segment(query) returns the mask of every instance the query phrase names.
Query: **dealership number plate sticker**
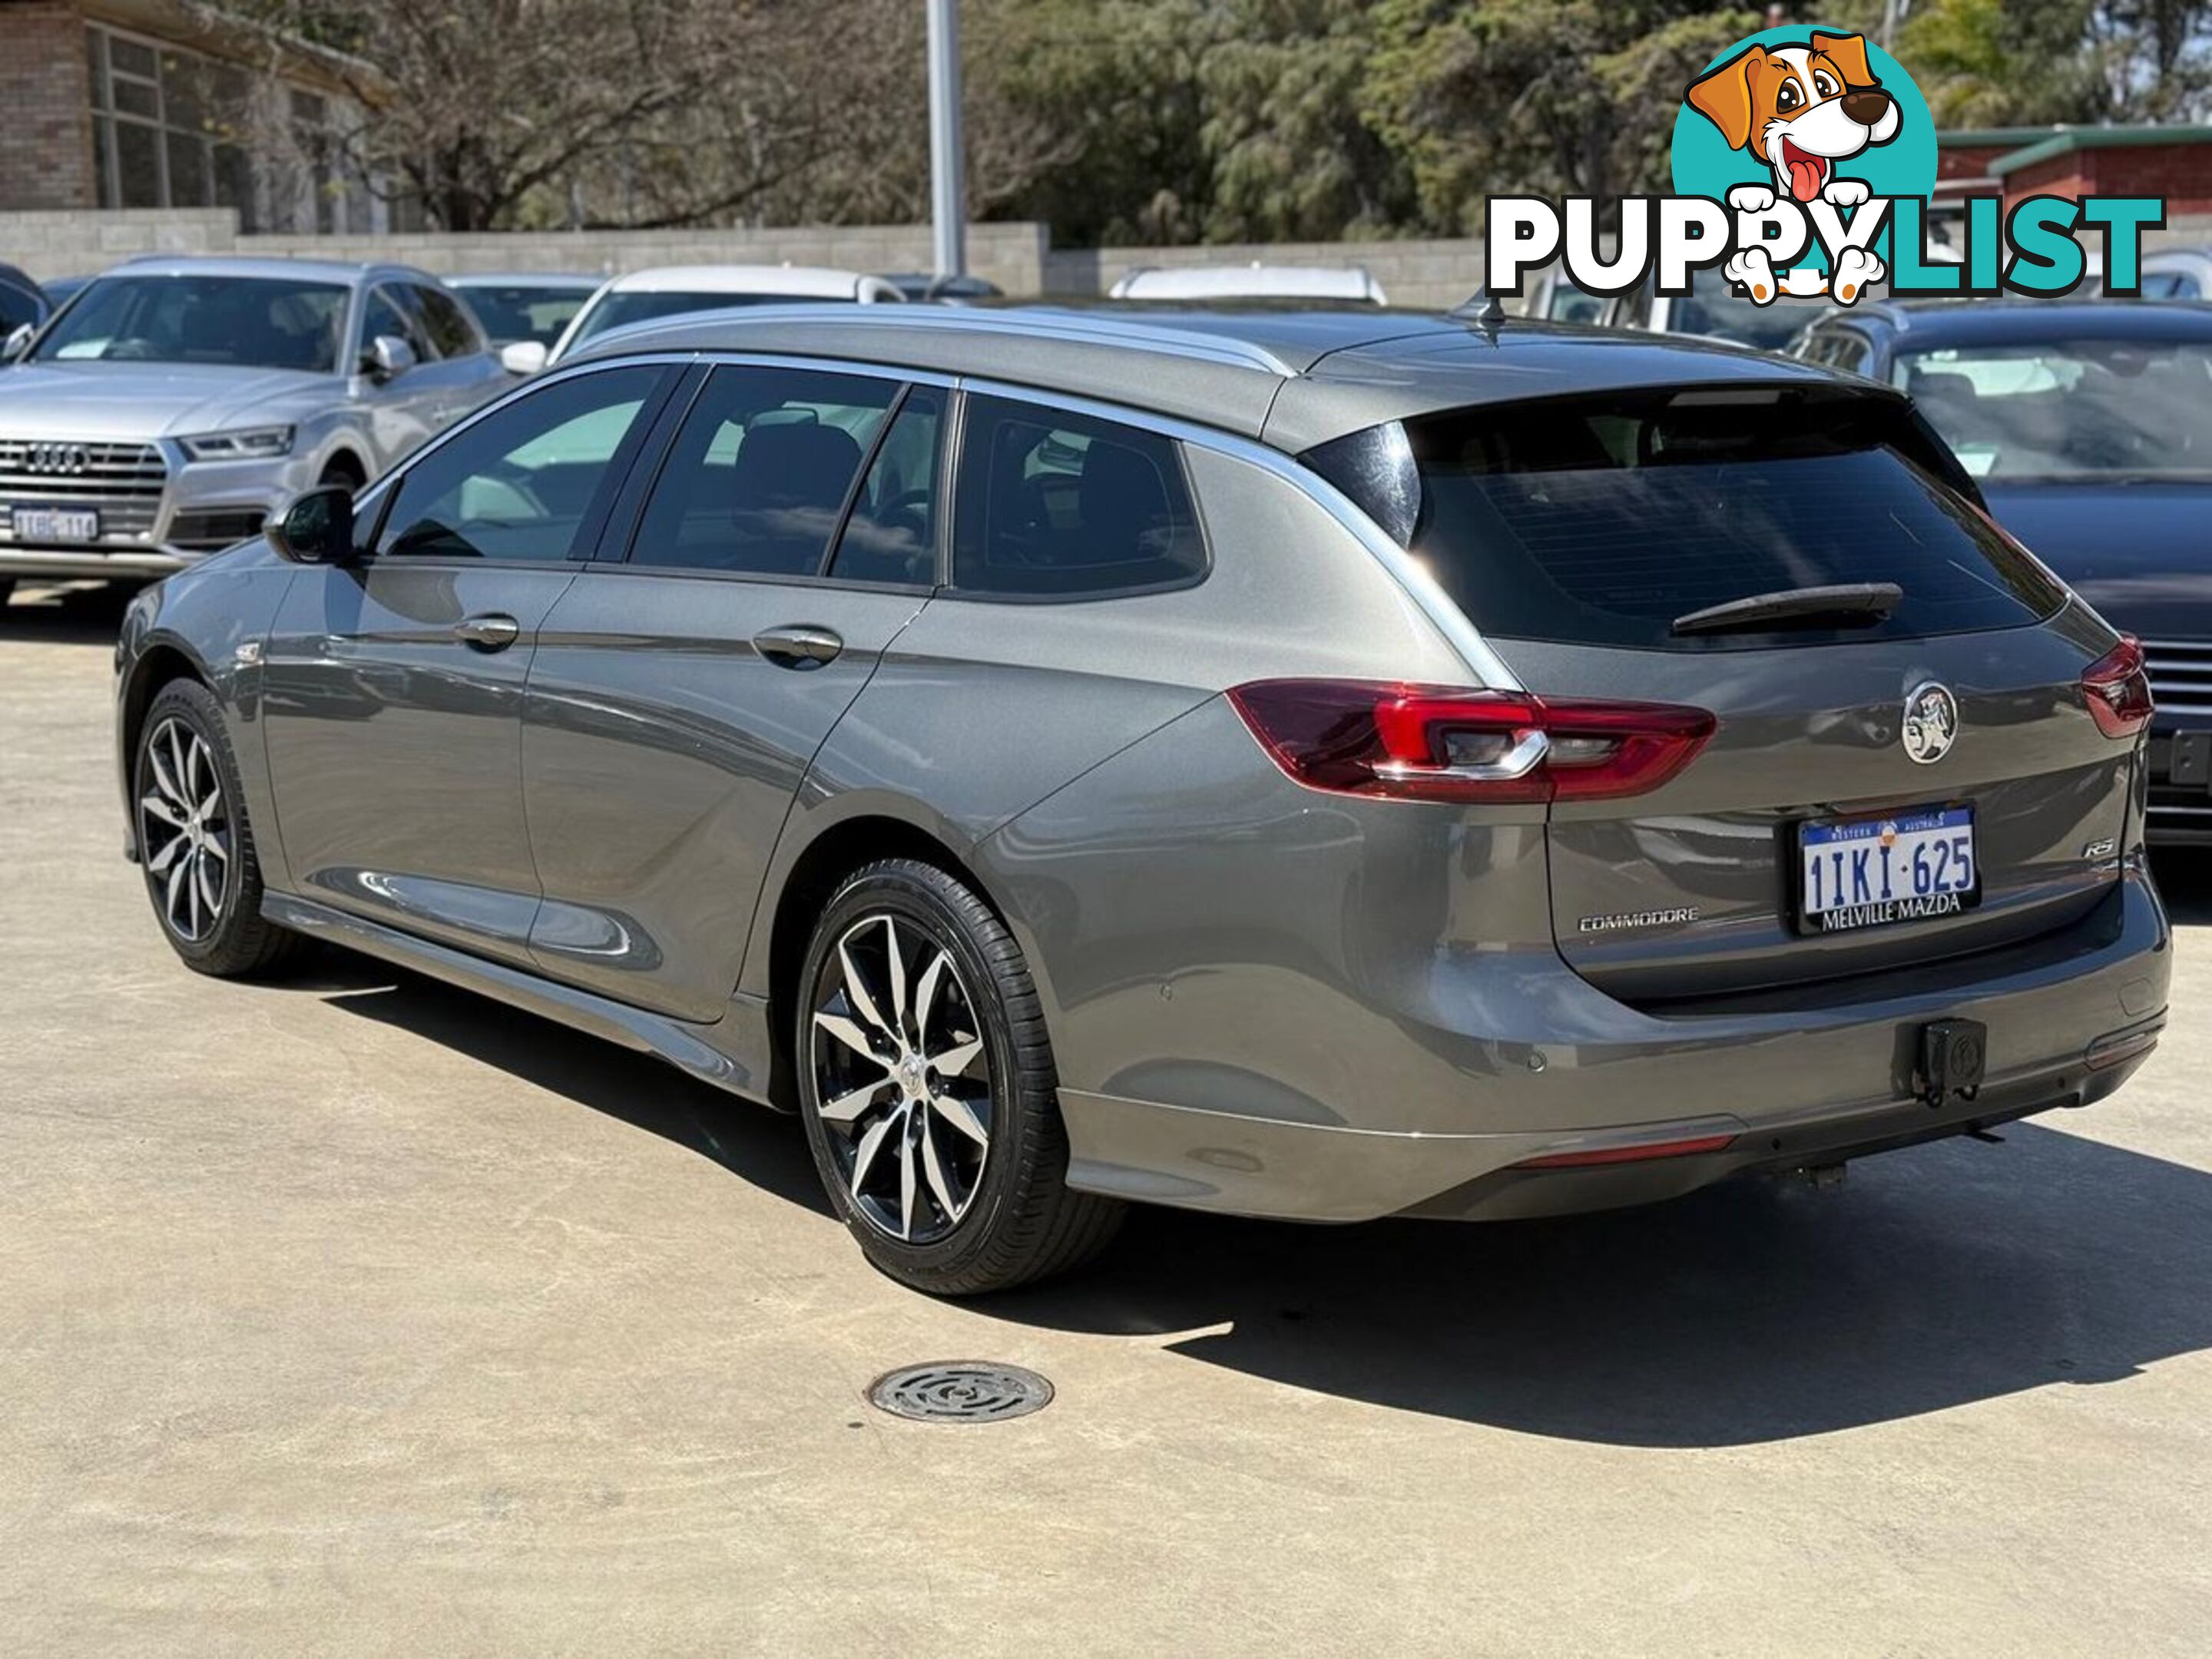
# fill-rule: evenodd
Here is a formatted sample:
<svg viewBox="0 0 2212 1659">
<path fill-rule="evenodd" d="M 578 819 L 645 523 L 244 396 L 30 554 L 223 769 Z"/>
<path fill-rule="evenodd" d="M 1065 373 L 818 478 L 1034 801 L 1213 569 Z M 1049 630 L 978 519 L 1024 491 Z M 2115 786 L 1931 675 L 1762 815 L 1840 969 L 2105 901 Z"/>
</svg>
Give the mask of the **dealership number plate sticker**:
<svg viewBox="0 0 2212 1659">
<path fill-rule="evenodd" d="M 1808 932 L 1831 932 L 1956 914 L 1978 903 L 1981 885 L 1972 807 L 1924 808 L 1882 818 L 1806 822 L 1798 826 L 1800 925 Z"/>
<path fill-rule="evenodd" d="M 18 507 L 11 515 L 15 540 L 27 542 L 94 542 L 100 537 L 99 514 L 89 510 Z"/>
</svg>

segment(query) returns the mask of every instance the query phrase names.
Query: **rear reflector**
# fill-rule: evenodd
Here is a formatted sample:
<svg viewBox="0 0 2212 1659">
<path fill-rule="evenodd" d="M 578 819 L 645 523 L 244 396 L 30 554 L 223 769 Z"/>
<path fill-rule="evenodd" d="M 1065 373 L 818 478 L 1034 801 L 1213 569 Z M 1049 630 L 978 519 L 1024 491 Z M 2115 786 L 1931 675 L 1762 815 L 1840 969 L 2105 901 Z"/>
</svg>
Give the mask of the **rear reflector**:
<svg viewBox="0 0 2212 1659">
<path fill-rule="evenodd" d="M 2106 1069 L 2147 1053 L 2157 1046 L 2161 1034 L 2160 1027 L 2155 1027 L 2107 1035 L 2097 1039 L 2088 1046 L 2084 1056 L 2085 1064 L 2091 1071 Z"/>
<path fill-rule="evenodd" d="M 2089 710 L 2103 734 L 2115 739 L 2133 739 L 2150 720 L 2154 708 L 2142 649 L 2134 636 L 2123 636 L 2118 645 L 2084 671 L 2080 684 Z"/>
<path fill-rule="evenodd" d="M 1534 696 L 1375 682 L 1296 679 L 1251 682 L 1228 693 L 1241 717 L 1281 770 L 1306 787 L 1337 793 L 1442 802 L 1540 803 L 1631 796 L 1657 788 L 1688 764 L 1716 729 L 1715 717 L 1705 710 L 1670 705 L 1538 698 Z"/>
<path fill-rule="evenodd" d="M 1720 1152 L 1732 1145 L 1735 1136 L 1723 1134 L 1687 1139 L 1551 1155 L 1526 1160 L 1509 1167 L 1519 1170 L 1544 1170 L 1595 1167 L 1678 1158 Z"/>
</svg>

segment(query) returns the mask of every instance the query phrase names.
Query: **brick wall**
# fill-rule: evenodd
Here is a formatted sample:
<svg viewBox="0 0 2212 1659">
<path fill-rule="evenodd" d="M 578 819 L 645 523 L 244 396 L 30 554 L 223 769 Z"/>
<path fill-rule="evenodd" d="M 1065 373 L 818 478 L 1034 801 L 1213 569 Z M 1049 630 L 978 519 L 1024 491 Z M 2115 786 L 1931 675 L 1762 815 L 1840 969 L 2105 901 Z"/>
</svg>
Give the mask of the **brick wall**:
<svg viewBox="0 0 2212 1659">
<path fill-rule="evenodd" d="M 4 137 L 0 137 L 0 210 L 91 209 L 96 200 L 84 25 L 72 7 L 60 3 L 13 3 L 6 8 L 4 40 L 0 42 L 0 124 L 4 124 Z"/>
<path fill-rule="evenodd" d="M 1988 164 L 1999 155 L 2020 146 L 2004 144 L 1967 146 L 1939 143 L 1937 153 L 1937 177 L 1939 183 L 1960 179 L 1978 179 L 1988 176 Z"/>
<path fill-rule="evenodd" d="M 2008 204 L 2037 193 L 2080 198 L 2089 194 L 2163 198 L 2169 222 L 2181 216 L 2212 214 L 2212 143 L 2089 145 L 2007 173 L 2002 180 Z"/>
</svg>

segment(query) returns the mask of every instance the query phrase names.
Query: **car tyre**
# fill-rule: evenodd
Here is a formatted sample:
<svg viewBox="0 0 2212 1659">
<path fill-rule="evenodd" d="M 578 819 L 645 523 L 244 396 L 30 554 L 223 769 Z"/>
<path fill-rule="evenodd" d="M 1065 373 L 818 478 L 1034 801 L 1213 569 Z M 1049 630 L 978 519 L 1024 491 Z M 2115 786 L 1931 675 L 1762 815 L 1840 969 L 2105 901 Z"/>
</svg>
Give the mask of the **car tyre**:
<svg viewBox="0 0 2212 1659">
<path fill-rule="evenodd" d="M 1121 1204 L 1067 1188 L 1068 1144 L 1056 1101 L 1057 1077 L 1036 989 L 1018 944 L 991 908 L 951 873 L 925 862 L 899 858 L 857 870 L 836 890 L 817 922 L 799 975 L 793 1049 L 806 1136 L 830 1199 L 872 1265 L 902 1284 L 938 1296 L 964 1296 L 999 1291 L 1071 1269 L 1099 1253 L 1120 1226 Z"/>
<path fill-rule="evenodd" d="M 196 971 L 222 977 L 245 976 L 272 970 L 298 948 L 300 938 L 263 918 L 264 887 L 237 767 L 217 699 L 197 680 L 176 680 L 163 687 L 153 700 L 141 725 L 132 769 L 132 804 L 140 864 L 158 924 L 179 957 Z"/>
</svg>

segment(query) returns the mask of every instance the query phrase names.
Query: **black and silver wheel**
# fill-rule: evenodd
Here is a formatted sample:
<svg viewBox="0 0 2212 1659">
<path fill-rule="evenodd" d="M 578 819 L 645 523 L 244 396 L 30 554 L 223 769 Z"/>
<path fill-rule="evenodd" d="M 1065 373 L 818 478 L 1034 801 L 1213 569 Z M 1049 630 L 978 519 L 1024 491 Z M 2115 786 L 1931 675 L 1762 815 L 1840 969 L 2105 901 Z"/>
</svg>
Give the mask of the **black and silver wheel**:
<svg viewBox="0 0 2212 1659">
<path fill-rule="evenodd" d="M 292 938 L 259 915 L 262 886 L 235 768 L 213 694 L 194 681 L 175 681 L 162 689 L 148 711 L 140 732 L 134 771 L 134 807 L 140 861 L 157 919 L 179 957 L 198 970 L 226 976 L 264 969 L 285 952 Z"/>
<path fill-rule="evenodd" d="M 825 1187 L 872 1262 L 903 1283 L 939 1294 L 968 1294 L 1007 1287 L 1071 1267 L 1104 1245 L 1119 1218 L 1119 1206 L 1066 1188 L 1066 1145 L 1055 1101 L 1055 1078 L 1036 993 L 1017 945 L 989 908 L 951 875 L 930 865 L 900 860 L 869 866 L 842 886 L 818 923 L 801 975 L 804 1001 L 795 1042 L 806 1129 Z"/>
</svg>

